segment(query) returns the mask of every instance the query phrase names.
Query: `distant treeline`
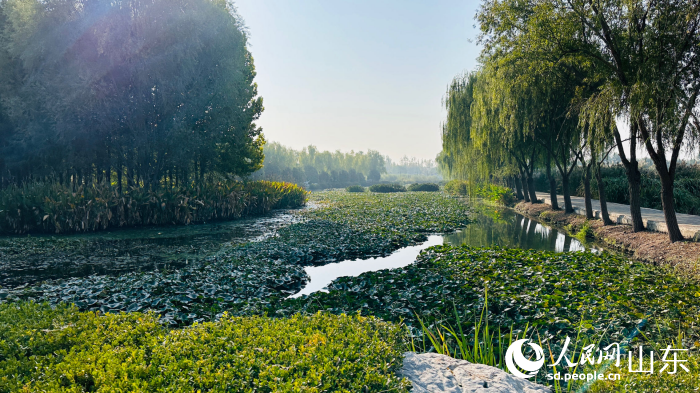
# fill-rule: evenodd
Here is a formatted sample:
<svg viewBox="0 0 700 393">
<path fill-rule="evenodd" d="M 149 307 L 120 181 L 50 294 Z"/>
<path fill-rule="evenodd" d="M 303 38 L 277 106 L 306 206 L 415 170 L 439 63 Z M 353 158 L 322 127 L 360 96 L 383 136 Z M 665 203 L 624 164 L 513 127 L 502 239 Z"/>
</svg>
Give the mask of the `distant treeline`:
<svg viewBox="0 0 700 393">
<path fill-rule="evenodd" d="M 693 165 L 681 163 L 677 168 L 674 191 L 674 197 L 676 208 L 679 213 L 698 215 L 700 211 L 700 165 Z M 606 201 L 629 205 L 629 197 L 628 184 L 624 166 L 620 165 L 606 166 L 601 167 L 601 173 L 605 189 Z M 640 167 L 642 185 L 640 196 L 641 207 L 663 210 L 660 197 L 661 191 L 661 181 L 652 166 Z M 572 172 L 569 187 L 569 193 L 580 197 L 584 197 L 584 168 L 578 167 Z M 541 192 L 549 192 L 549 180 L 544 172 L 535 174 L 535 188 Z M 591 190 L 592 198 L 599 199 L 597 178 L 593 177 L 591 181 Z M 558 193 L 562 194 L 561 181 L 558 178 Z"/>
<path fill-rule="evenodd" d="M 291 182 L 316 188 L 338 188 L 353 185 L 370 185 L 380 182 L 405 180 L 409 182 L 430 180 L 434 181 L 441 180 L 435 160 L 422 160 L 406 157 L 396 162 L 374 150 L 363 152 L 320 151 L 313 145 L 297 150 L 273 142 L 265 144 L 264 149 L 265 160 L 263 168 L 253 174 L 251 178 Z"/>
<path fill-rule="evenodd" d="M 291 182 L 302 185 L 307 184 L 314 188 L 344 187 L 355 184 L 360 185 L 379 182 L 382 174 L 386 173 L 385 158 L 379 152 L 371 150 L 364 152 L 319 151 L 315 146 L 308 146 L 299 151 L 273 142 L 265 144 L 264 149 L 265 160 L 263 168 L 252 175 L 253 179 L 262 179 Z"/>
</svg>

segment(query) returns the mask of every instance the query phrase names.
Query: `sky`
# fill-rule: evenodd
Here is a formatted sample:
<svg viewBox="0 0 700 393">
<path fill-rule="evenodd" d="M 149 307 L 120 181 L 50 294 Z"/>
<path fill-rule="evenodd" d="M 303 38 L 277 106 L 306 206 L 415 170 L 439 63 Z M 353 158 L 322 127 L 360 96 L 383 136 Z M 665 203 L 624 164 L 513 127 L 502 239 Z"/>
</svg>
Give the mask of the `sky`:
<svg viewBox="0 0 700 393">
<path fill-rule="evenodd" d="M 266 139 L 299 149 L 312 144 L 323 150 L 361 151 L 376 150 L 398 161 L 403 155 L 423 159 L 434 159 L 441 149 L 440 124 L 447 116 L 440 102 L 452 77 L 476 67 L 479 48 L 477 44 L 478 32 L 474 18 L 479 5 L 478 1 L 435 0 L 429 1 L 397 0 L 237 0 L 236 5 L 248 29 L 250 49 L 255 61 L 259 91 L 264 101 L 265 110 L 257 124 L 261 126 Z"/>
</svg>

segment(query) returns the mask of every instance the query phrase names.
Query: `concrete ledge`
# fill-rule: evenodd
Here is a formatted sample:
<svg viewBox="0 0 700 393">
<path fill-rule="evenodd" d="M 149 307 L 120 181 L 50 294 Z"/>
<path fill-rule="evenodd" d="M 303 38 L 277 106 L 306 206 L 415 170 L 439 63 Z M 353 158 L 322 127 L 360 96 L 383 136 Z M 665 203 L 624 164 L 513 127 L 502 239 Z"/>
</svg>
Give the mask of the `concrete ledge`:
<svg viewBox="0 0 700 393">
<path fill-rule="evenodd" d="M 679 225 L 680 232 L 686 239 L 700 242 L 700 227 L 696 225 Z M 643 219 L 644 226 L 647 230 L 657 232 L 668 233 L 667 227 L 664 221 Z M 612 221 L 619 225 L 632 225 L 632 218 L 624 214 L 617 214 L 610 212 L 609 214 Z M 578 215 L 585 216 L 585 208 L 578 206 L 574 206 L 574 213 Z M 593 216 L 597 219 L 602 219 L 601 210 L 593 210 Z M 552 205 L 549 198 L 545 198 L 543 202 L 548 205 Z"/>
</svg>

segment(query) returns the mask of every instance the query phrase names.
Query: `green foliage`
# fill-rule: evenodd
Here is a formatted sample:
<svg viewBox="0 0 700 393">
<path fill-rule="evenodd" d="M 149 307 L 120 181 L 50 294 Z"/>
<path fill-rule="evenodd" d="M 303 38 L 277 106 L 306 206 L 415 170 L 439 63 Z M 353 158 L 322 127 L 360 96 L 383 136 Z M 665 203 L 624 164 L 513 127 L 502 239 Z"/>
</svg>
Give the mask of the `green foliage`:
<svg viewBox="0 0 700 393">
<path fill-rule="evenodd" d="M 476 196 L 505 206 L 509 206 L 513 204 L 516 200 L 512 190 L 509 188 L 488 183 L 484 183 L 477 186 L 475 190 Z"/>
<path fill-rule="evenodd" d="M 513 337 L 512 330 L 508 333 L 502 333 L 500 327 L 494 331 L 489 329 L 488 300 L 486 291 L 484 297 L 484 305 L 478 319 L 469 331 L 471 335 L 465 333 L 455 304 L 454 317 L 457 326 L 444 325 L 429 327 L 417 316 L 418 321 L 421 327 L 422 337 L 422 351 L 426 353 L 426 337 L 435 352 L 474 363 L 482 364 L 506 370 L 504 360 L 505 352 L 514 340 L 520 339 L 517 335 Z M 522 333 L 522 338 L 526 338 L 527 328 Z M 413 351 L 416 351 L 413 341 Z"/>
<path fill-rule="evenodd" d="M 99 0 L 10 0 L 0 3 L 0 87 L 4 93 L 2 103 L 13 127 L 0 155 L 5 158 L 4 176 L 11 172 L 13 182 L 50 176 L 65 184 L 80 178 L 91 186 L 103 177 L 120 176 L 126 188 L 140 181 L 155 187 L 162 180 L 197 181 L 203 174 L 218 172 L 245 176 L 262 166 L 264 141 L 261 128 L 255 124 L 263 110 L 262 98 L 258 96 L 253 58 L 248 49 L 245 27 L 232 2 L 221 0 L 158 0 L 111 2 Z"/>
<path fill-rule="evenodd" d="M 621 381 L 599 381 L 593 384 L 587 392 L 594 393 L 657 393 L 662 392 L 693 393 L 700 390 L 700 381 L 697 377 L 697 372 L 700 368 L 700 355 L 696 352 L 689 354 L 685 351 L 678 353 L 678 360 L 689 360 L 681 363 L 691 371 L 687 372 L 679 367 L 676 374 L 668 374 L 672 365 L 663 372 L 659 372 L 659 358 L 655 358 L 655 370 L 654 374 L 642 373 L 630 373 L 628 364 L 622 362 L 621 367 L 612 367 L 605 372 L 610 373 L 616 373 L 621 374 Z M 644 362 L 645 371 L 651 368 L 647 357 Z M 667 348 L 665 347 L 655 348 L 655 356 L 661 356 L 659 350 Z M 669 354 L 669 361 L 673 355 L 673 354 Z M 680 349 L 689 349 L 685 347 Z"/>
<path fill-rule="evenodd" d="M 445 187 L 445 191 L 452 195 L 461 196 L 465 196 L 469 194 L 470 184 L 468 181 L 454 179 L 446 183 Z"/>
<path fill-rule="evenodd" d="M 404 192 L 407 190 L 404 186 L 397 184 L 376 184 L 369 187 L 369 191 L 376 193 L 389 193 Z"/>
<path fill-rule="evenodd" d="M 154 225 L 188 224 L 207 221 L 226 220 L 267 213 L 272 209 L 304 206 L 308 192 L 294 184 L 263 181 L 242 183 L 234 181 L 213 179 L 199 186 L 167 189 L 156 191 L 135 187 L 121 194 L 115 189 L 103 183 L 73 188 L 59 183 L 26 183 L 21 186 L 12 186 L 0 191 L 0 233 L 13 233 L 18 234 L 34 232 L 60 233 L 89 232 L 117 228 Z"/>
<path fill-rule="evenodd" d="M 432 183 L 415 183 L 417 184 L 412 184 L 408 186 L 408 191 L 417 191 L 436 192 L 440 190 L 440 188 L 438 184 Z"/>
<path fill-rule="evenodd" d="M 473 185 L 468 181 L 460 180 L 452 180 L 446 184 L 445 189 L 448 193 L 458 196 L 469 196 L 483 199 L 506 206 L 510 206 L 516 201 L 515 196 L 510 188 L 488 183 L 484 183 Z"/>
<path fill-rule="evenodd" d="M 346 192 L 365 192 L 365 188 L 359 185 L 352 185 L 354 186 L 349 186 L 345 188 Z"/>
<path fill-rule="evenodd" d="M 0 305 L 0 391 L 132 391 L 136 390 L 165 391 L 186 389 L 218 392 L 243 391 L 307 391 L 311 392 L 408 391 L 409 383 L 393 374 L 401 365 L 401 353 L 404 330 L 398 325 L 387 323 L 371 317 L 319 314 L 278 319 L 257 316 L 241 318 L 223 315 L 219 321 L 199 324 L 184 329 L 166 330 L 155 315 L 137 313 L 100 315 L 96 313 L 78 313 L 76 308 L 61 305 L 55 308 L 33 303 L 9 303 Z"/>
<path fill-rule="evenodd" d="M 582 225 L 578 232 L 576 233 L 575 237 L 584 242 L 591 239 L 595 238 L 595 235 L 592 228 L 591 229 L 590 223 L 587 219 Z"/>
</svg>

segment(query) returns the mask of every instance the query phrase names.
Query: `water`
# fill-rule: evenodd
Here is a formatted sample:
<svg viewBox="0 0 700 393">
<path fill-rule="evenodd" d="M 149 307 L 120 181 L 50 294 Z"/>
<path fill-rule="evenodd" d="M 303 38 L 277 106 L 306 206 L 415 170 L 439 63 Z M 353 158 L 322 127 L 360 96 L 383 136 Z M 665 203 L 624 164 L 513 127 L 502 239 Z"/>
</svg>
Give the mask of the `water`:
<svg viewBox="0 0 700 393">
<path fill-rule="evenodd" d="M 42 236 L 0 237 L 0 287 L 16 287 L 20 285 L 28 285 L 49 279 L 58 279 L 94 275 L 116 275 L 133 271 L 174 270 L 194 261 L 214 256 L 238 244 L 251 241 L 258 241 L 272 235 L 281 227 L 302 219 L 291 210 L 278 210 L 265 216 L 217 223 L 182 226 L 129 229 L 70 236 Z"/>
<path fill-rule="evenodd" d="M 65 236 L 0 237 L 0 287 L 14 287 L 36 283 L 44 280 L 86 276 L 96 274 L 116 275 L 132 271 L 173 270 L 197 260 L 214 256 L 244 242 L 261 240 L 273 234 L 281 227 L 302 219 L 292 211 L 284 210 L 262 217 L 210 224 L 123 230 L 85 235 Z M 442 236 L 433 234 L 422 244 L 403 248 L 386 257 L 350 260 L 321 266 L 309 267 L 305 269 L 311 280 L 305 288 L 293 296 L 299 296 L 321 290 L 334 280 L 343 276 L 356 276 L 365 272 L 402 267 L 414 262 L 422 249 L 441 244 L 483 246 L 497 245 L 502 247 L 557 251 L 579 251 L 587 248 L 577 240 L 510 210 L 481 206 L 474 216 L 475 222 L 460 231 Z"/>
<path fill-rule="evenodd" d="M 494 246 L 562 252 L 569 251 L 588 251 L 599 252 L 597 248 L 587 247 L 578 240 L 558 230 L 548 227 L 508 209 L 498 209 L 482 205 L 474 217 L 475 221 L 462 230 L 446 235 L 428 235 L 428 240 L 418 245 L 405 247 L 385 257 L 349 260 L 322 266 L 304 268 L 311 281 L 299 292 L 291 296 L 293 298 L 319 291 L 327 292 L 326 287 L 337 278 L 345 276 L 358 276 L 365 272 L 404 267 L 414 262 L 421 251 L 432 246 L 444 244 L 455 245 L 466 245 L 479 247 Z"/>
<path fill-rule="evenodd" d="M 479 211 L 475 215 L 476 222 L 459 231 L 444 236 L 445 244 L 456 245 L 467 245 L 479 247 L 492 246 L 498 246 L 506 248 L 517 248 L 559 252 L 591 250 L 597 253 L 598 248 L 585 246 L 578 239 L 573 238 L 562 232 L 539 223 L 508 209 L 498 209 L 488 206 L 481 206 Z"/>
<path fill-rule="evenodd" d="M 443 244 L 443 237 L 436 235 L 428 236 L 428 240 L 419 245 L 405 247 L 397 251 L 386 257 L 380 257 L 362 260 L 362 259 L 349 260 L 337 263 L 333 263 L 321 266 L 309 267 L 304 269 L 311 279 L 307 285 L 299 292 L 289 297 L 297 297 L 310 294 L 317 291 L 322 290 L 335 279 L 345 276 L 357 276 L 365 272 L 397 268 L 405 266 L 411 263 L 415 260 L 422 250 L 432 246 Z"/>
</svg>

